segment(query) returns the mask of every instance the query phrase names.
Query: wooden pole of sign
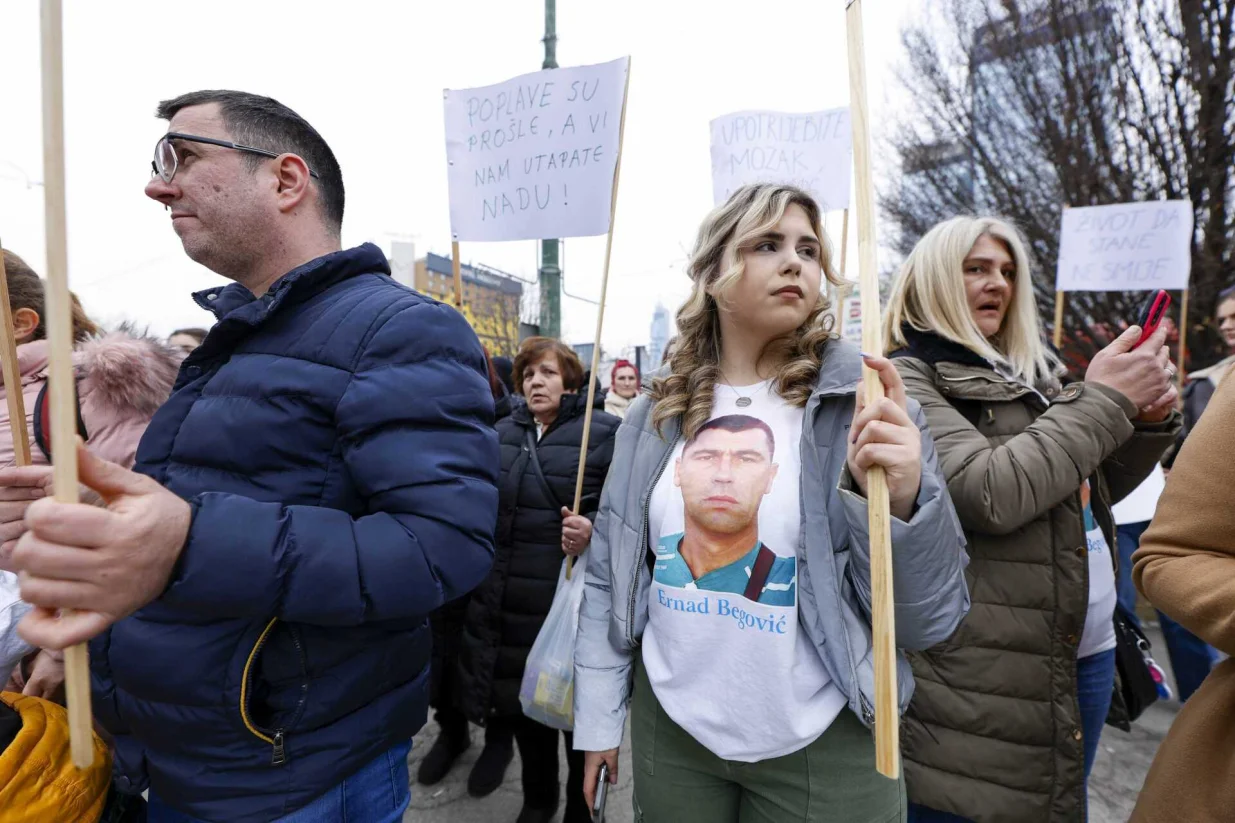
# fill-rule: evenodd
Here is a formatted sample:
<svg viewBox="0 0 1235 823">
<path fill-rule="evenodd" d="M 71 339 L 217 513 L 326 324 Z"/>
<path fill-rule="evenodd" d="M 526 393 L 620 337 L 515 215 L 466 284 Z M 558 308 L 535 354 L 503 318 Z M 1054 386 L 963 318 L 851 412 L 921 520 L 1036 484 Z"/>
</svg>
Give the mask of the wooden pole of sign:
<svg viewBox="0 0 1235 823">
<path fill-rule="evenodd" d="M 1056 290 L 1055 296 L 1054 327 L 1052 333 L 1052 339 L 1053 345 L 1057 352 L 1061 350 L 1062 341 L 1063 323 L 1065 304 L 1066 299 L 1064 291 Z M 1065 212 L 1071 207 L 1067 204 L 1064 204 L 1062 208 Z"/>
<path fill-rule="evenodd" d="M 1187 349 L 1187 337 L 1189 325 L 1189 297 L 1190 289 L 1185 286 L 1181 299 L 1181 316 L 1179 328 L 1179 348 L 1177 377 L 1181 387 L 1186 377 Z"/>
<path fill-rule="evenodd" d="M 1060 350 L 1062 342 L 1063 322 L 1065 303 L 1065 292 L 1056 290 L 1055 297 L 1054 326 L 1053 331 L 1053 344 L 1056 350 Z"/>
<path fill-rule="evenodd" d="M 897 691 L 895 627 L 890 530 L 890 503 L 886 477 L 883 468 L 875 465 L 867 473 L 872 599 L 872 625 L 874 653 L 876 769 L 887 778 L 898 779 L 900 771 L 899 730 L 899 707 Z M 869 354 L 883 355 L 877 259 L 874 196 L 866 84 L 862 8 L 862 0 L 848 0 L 846 12 L 856 197 L 860 295 L 862 306 L 862 349 Z M 868 405 L 878 402 L 885 394 L 877 372 L 863 367 L 864 402 Z"/>
<path fill-rule="evenodd" d="M 843 212 L 841 235 L 841 245 L 840 252 L 839 273 L 843 279 L 846 271 L 849 221 L 849 210 L 847 207 Z"/>
<path fill-rule="evenodd" d="M 22 391 L 20 370 L 18 366 L 13 320 L 3 255 L 0 253 L 0 332 L 0 365 L 2 369 L 16 466 L 28 466 L 31 462 L 29 439 Z"/>
<path fill-rule="evenodd" d="M 50 344 L 49 375 L 54 494 L 56 501 L 78 503 L 78 481 L 76 407 L 74 385 L 71 295 L 68 289 L 64 142 L 62 9 L 61 0 L 41 0 L 43 142 L 45 197 L 45 230 L 47 251 L 46 308 L 47 336 Z M 88 768 L 94 761 L 91 702 L 87 647 L 82 643 L 65 649 L 66 692 L 72 759 L 77 768 Z"/>
<path fill-rule="evenodd" d="M 462 311 L 463 303 L 463 286 L 461 272 L 461 267 L 459 243 L 456 241 L 452 241 L 452 269 L 455 297 L 455 305 L 458 310 Z"/>
<path fill-rule="evenodd" d="M 572 512 L 578 514 L 581 504 L 586 460 L 595 395 L 596 379 L 601 349 L 601 339 L 608 284 L 621 165 L 631 64 L 628 58 L 619 131 L 619 141 L 612 188 L 609 227 L 607 235 L 599 304 L 597 310 L 597 316 L 587 391 L 584 424 Z M 567 562 L 566 577 L 571 578 L 575 557 L 570 557 Z"/>
<path fill-rule="evenodd" d="M 842 280 L 846 280 L 848 235 L 849 219 L 849 208 L 843 209 L 839 266 L 838 272 Z M 835 317 L 836 323 L 835 328 L 843 335 L 844 323 L 844 306 L 847 294 L 837 288 L 836 293 Z"/>
</svg>

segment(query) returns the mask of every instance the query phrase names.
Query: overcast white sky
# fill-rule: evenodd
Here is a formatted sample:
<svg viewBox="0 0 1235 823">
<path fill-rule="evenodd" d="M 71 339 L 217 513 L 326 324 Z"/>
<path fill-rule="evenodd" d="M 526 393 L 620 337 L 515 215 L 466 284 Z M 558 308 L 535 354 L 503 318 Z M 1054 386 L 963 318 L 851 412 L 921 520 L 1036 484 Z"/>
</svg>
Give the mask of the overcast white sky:
<svg viewBox="0 0 1235 823">
<path fill-rule="evenodd" d="M 65 55 L 70 282 L 92 315 L 108 324 L 129 318 L 159 333 L 211 321 L 187 296 L 222 280 L 185 257 L 165 211 L 143 195 L 152 149 L 166 125 L 152 116 L 156 101 L 199 88 L 234 88 L 273 96 L 308 119 L 332 146 L 342 166 L 347 193 L 344 246 L 373 240 L 388 250 L 391 237 L 413 238 L 419 255 L 429 250 L 450 254 L 442 89 L 486 85 L 539 67 L 543 57 L 543 0 L 353 0 L 349 3 L 216 0 L 201 4 L 129 0 L 120 4 L 65 0 Z M 699 223 L 711 205 L 708 121 L 719 115 L 745 109 L 810 111 L 848 104 L 844 0 L 557 0 L 558 60 L 563 67 L 633 56 L 604 343 L 610 349 L 646 342 L 652 310 L 659 299 L 674 311 L 689 289 L 682 265 Z M 43 271 L 43 190 L 22 177 L 42 180 L 38 2 L 34 0 L 3 0 L 0 11 L 0 240 Z M 912 0 L 864 0 L 873 128 L 886 121 L 901 26 L 915 5 Z M 569 240 L 564 255 L 568 291 L 594 298 L 599 292 L 604 237 Z M 461 257 L 534 279 L 537 261 L 536 243 L 464 244 Z M 595 307 L 563 297 L 564 337 L 572 343 L 592 340 Z"/>
</svg>

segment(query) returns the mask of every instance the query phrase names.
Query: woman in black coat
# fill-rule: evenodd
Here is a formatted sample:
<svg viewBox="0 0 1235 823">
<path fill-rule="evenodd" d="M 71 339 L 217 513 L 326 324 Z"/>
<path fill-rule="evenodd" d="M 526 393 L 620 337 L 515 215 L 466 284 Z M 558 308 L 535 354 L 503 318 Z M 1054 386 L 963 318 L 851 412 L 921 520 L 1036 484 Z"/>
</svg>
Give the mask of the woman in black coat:
<svg viewBox="0 0 1235 823">
<path fill-rule="evenodd" d="M 460 705 L 461 686 L 458 661 L 469 597 L 463 597 L 445 605 L 430 615 L 433 643 L 430 688 L 430 704 L 435 710 L 440 733 L 419 767 L 416 780 L 423 785 L 433 785 L 441 781 L 471 743 L 467 718 Z M 468 790 L 474 797 L 483 797 L 495 790 L 502 782 L 506 767 L 513 755 L 513 737 L 510 730 L 495 726 L 487 730 L 485 751 L 469 775 Z M 501 360 L 511 363 L 508 358 L 490 357 L 486 348 L 491 392 L 494 399 L 495 421 L 499 422 L 510 415 L 520 404 L 507 388 L 509 377 L 502 379 Z"/>
<path fill-rule="evenodd" d="M 475 722 L 512 730 L 522 756 L 524 804 L 517 823 L 551 821 L 559 805 L 558 762 L 558 732 L 524 717 L 518 694 L 527 657 L 551 606 L 564 556 L 582 554 L 591 539 L 591 527 L 611 458 L 619 418 L 593 410 L 580 514 L 571 516 L 587 399 L 578 393 L 583 384 L 583 369 L 573 351 L 555 339 L 531 338 L 525 342 L 514 364 L 514 384 L 527 403 L 498 424 L 502 464 L 494 565 L 488 578 L 470 597 L 461 653 L 461 704 L 467 716 Z M 568 767 L 564 823 L 586 823 L 591 819 L 582 794 L 583 753 L 573 751 L 571 735 L 565 732 Z"/>
</svg>

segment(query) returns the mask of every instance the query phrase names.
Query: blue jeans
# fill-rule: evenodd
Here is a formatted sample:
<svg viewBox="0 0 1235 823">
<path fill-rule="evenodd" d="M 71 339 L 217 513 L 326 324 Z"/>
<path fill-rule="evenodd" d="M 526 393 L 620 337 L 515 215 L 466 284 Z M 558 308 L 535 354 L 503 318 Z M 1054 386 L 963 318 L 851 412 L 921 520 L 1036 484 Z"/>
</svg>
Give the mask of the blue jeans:
<svg viewBox="0 0 1235 823">
<path fill-rule="evenodd" d="M 272 823 L 399 823 L 410 801 L 409 777 L 407 760 L 411 745 L 410 741 L 392 748 L 306 806 Z M 207 823 L 174 810 L 151 791 L 147 813 L 147 823 Z"/>
<path fill-rule="evenodd" d="M 1101 734 L 1111 703 L 1115 674 L 1115 652 L 1113 649 L 1077 660 L 1078 703 L 1080 711 L 1083 737 L 1085 792 L 1087 796 L 1087 783 L 1096 755 Z M 967 818 L 910 803 L 908 817 L 909 823 L 971 823 Z"/>
<path fill-rule="evenodd" d="M 1080 709 L 1084 751 L 1084 776 L 1087 783 L 1096 755 L 1100 738 L 1111 704 L 1115 678 L 1115 650 L 1111 649 L 1077 660 L 1078 703 Z"/>
<path fill-rule="evenodd" d="M 1181 703 L 1186 701 L 1199 687 L 1216 661 L 1216 652 L 1210 646 L 1164 614 L 1157 611 L 1178 692 L 1177 696 Z M 1137 620 L 1135 610 L 1137 592 L 1131 574 L 1132 563 L 1130 559 L 1139 546 L 1142 535 L 1149 525 L 1149 521 L 1117 526 L 1119 560 L 1119 570 L 1117 582 L 1117 595 L 1120 605 Z"/>
</svg>

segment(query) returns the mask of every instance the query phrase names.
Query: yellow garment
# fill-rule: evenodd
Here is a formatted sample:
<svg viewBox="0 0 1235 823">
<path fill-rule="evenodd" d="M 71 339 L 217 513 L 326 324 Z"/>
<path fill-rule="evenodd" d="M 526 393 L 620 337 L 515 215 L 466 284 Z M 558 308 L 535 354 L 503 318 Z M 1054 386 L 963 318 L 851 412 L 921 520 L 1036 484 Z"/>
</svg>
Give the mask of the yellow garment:
<svg viewBox="0 0 1235 823">
<path fill-rule="evenodd" d="M 106 746 L 98 736 L 92 734 L 95 754 L 93 766 L 83 770 L 76 769 L 72 763 L 66 710 L 61 706 L 39 698 L 4 691 L 0 699 L 19 713 L 23 727 L 10 745 L 0 753 L 0 823 L 96 823 L 102 815 L 110 784 L 111 756 Z"/>
</svg>

